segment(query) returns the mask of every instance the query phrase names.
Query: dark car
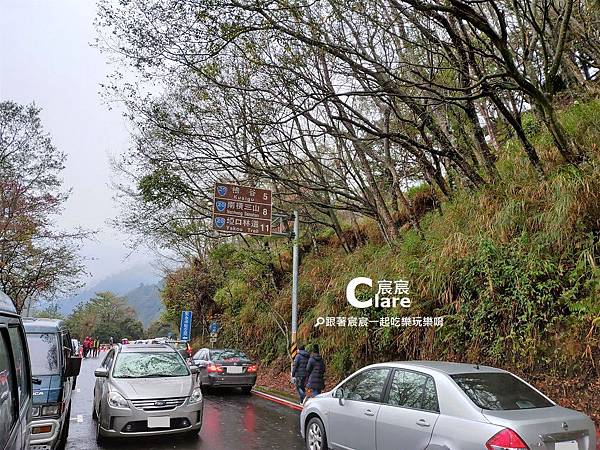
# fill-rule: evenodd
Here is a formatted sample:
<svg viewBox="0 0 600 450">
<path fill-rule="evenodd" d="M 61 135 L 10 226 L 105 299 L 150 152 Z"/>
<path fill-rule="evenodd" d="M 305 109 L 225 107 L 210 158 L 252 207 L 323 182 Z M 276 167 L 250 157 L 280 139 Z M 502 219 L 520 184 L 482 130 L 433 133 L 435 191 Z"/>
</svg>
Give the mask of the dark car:
<svg viewBox="0 0 600 450">
<path fill-rule="evenodd" d="M 166 343 L 179 352 L 179 353 L 186 361 L 192 358 L 192 347 L 188 341 L 180 340 L 174 340 L 170 341 L 166 341 Z"/>
<path fill-rule="evenodd" d="M 200 350 L 193 355 L 194 364 L 199 368 L 198 377 L 202 387 L 240 387 L 244 393 L 250 393 L 256 381 L 257 375 L 257 364 L 244 353 L 238 350 L 232 349 L 211 349 L 205 348 Z"/>
<path fill-rule="evenodd" d="M 31 449 L 47 450 L 64 449 L 68 434 L 70 421 L 72 392 L 80 369 L 81 358 L 75 354 L 70 333 L 61 320 L 37 318 L 24 318 L 23 321 L 30 353 L 32 378 L 34 383 L 33 392 L 33 407 L 31 429 Z"/>
<path fill-rule="evenodd" d="M 17 313 L 10 298 L 0 291 L 0 450 L 24 450 L 29 449 L 29 438 L 30 434 L 29 421 L 31 417 L 32 401 L 32 392 L 29 355 L 21 319 Z"/>
</svg>

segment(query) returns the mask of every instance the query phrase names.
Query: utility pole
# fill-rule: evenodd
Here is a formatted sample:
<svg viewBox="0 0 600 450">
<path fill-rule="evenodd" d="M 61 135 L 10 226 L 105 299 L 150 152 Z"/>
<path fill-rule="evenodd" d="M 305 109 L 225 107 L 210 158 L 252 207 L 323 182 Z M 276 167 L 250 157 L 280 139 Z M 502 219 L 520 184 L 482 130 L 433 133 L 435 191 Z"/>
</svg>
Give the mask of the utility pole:
<svg viewBox="0 0 600 450">
<path fill-rule="evenodd" d="M 298 283 L 299 261 L 299 215 L 297 209 L 292 212 L 294 217 L 293 240 L 293 268 L 292 291 L 292 314 L 291 337 L 292 345 L 296 343 L 297 329 L 298 303 Z"/>
</svg>

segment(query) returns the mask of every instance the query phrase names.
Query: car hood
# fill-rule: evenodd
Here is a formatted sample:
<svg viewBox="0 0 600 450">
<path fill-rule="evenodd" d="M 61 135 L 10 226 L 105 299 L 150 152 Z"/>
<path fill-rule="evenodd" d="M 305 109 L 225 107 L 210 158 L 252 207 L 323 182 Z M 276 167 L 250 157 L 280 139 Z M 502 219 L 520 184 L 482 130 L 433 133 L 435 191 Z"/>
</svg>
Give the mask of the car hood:
<svg viewBox="0 0 600 450">
<path fill-rule="evenodd" d="M 62 397 L 62 384 L 60 375 L 34 375 L 33 378 L 37 379 L 42 383 L 38 384 L 33 384 L 33 404 L 36 405 L 59 402 Z"/>
<path fill-rule="evenodd" d="M 193 383 L 192 378 L 190 375 L 182 377 L 141 378 L 129 379 L 112 379 L 112 384 L 125 398 L 133 400 L 141 399 L 156 398 L 185 397 L 190 395 Z"/>
</svg>

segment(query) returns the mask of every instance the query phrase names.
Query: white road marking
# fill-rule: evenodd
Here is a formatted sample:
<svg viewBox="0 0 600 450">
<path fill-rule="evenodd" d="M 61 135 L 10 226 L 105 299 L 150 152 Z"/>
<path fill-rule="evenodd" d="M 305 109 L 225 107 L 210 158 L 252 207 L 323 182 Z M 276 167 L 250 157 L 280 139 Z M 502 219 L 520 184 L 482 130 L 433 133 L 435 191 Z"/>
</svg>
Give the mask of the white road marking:
<svg viewBox="0 0 600 450">
<path fill-rule="evenodd" d="M 77 415 L 77 422 L 79 423 L 83 423 L 83 416 L 81 415 Z"/>
<path fill-rule="evenodd" d="M 79 393 L 81 392 L 80 388 L 76 388 L 76 392 Z"/>
</svg>

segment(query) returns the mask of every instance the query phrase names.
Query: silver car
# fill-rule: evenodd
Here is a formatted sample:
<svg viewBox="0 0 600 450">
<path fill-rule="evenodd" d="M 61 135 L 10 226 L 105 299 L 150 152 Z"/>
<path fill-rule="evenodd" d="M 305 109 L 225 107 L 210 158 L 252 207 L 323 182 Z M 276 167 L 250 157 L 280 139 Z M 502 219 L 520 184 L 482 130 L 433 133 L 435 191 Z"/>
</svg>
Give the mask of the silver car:
<svg viewBox="0 0 600 450">
<path fill-rule="evenodd" d="M 197 369 L 194 365 L 189 368 L 179 353 L 167 344 L 130 344 L 117 346 L 108 352 L 101 366 L 95 372 L 96 380 L 94 391 L 93 418 L 97 420 L 96 439 L 100 445 L 107 437 L 135 437 L 139 436 L 184 433 L 194 436 L 201 430 L 203 413 L 203 400 L 200 388 L 195 382 Z"/>
<path fill-rule="evenodd" d="M 301 413 L 300 428 L 308 449 L 405 450 L 596 450 L 595 427 L 590 418 L 579 412 L 558 406 L 543 394 L 521 379 L 506 371 L 490 367 L 455 363 L 418 361 L 414 362 L 395 362 L 371 365 L 358 371 L 343 381 L 331 391 L 307 400 Z"/>
</svg>

